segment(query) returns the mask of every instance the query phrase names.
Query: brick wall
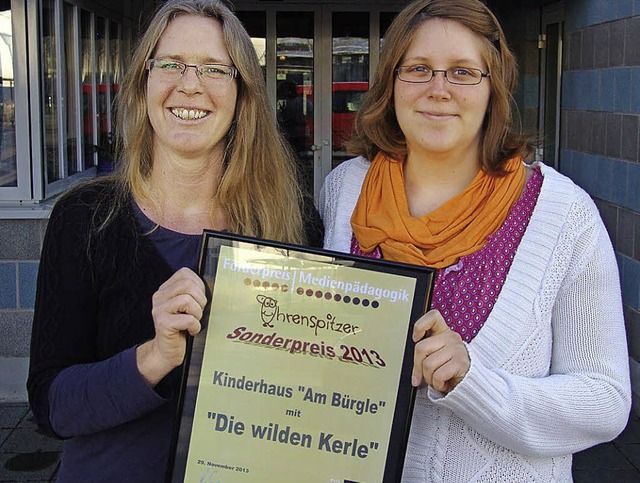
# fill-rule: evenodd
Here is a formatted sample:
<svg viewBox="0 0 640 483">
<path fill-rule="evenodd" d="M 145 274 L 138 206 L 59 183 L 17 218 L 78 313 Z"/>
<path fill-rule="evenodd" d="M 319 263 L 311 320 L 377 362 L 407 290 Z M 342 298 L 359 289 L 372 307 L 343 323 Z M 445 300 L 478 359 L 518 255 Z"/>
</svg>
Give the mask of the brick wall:
<svg viewBox="0 0 640 483">
<path fill-rule="evenodd" d="M 27 357 L 29 353 L 29 346 L 35 294 L 35 289 L 40 252 L 47 220 L 0 220 L 0 289 L 0 353 L 0 357 Z"/>
<path fill-rule="evenodd" d="M 565 15 L 564 58 L 562 98 L 560 170 L 569 176 L 590 193 L 598 206 L 615 248 L 621 277 L 625 317 L 629 346 L 635 411 L 640 413 L 640 0 L 573 0 L 566 3 Z"/>
</svg>

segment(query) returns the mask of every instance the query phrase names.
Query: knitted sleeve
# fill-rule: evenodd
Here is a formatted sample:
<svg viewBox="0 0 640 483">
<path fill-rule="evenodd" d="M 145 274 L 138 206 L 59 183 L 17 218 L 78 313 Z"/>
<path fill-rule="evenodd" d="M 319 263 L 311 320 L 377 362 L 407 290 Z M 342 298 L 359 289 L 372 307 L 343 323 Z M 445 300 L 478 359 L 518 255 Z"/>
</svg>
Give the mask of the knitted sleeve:
<svg viewBox="0 0 640 483">
<path fill-rule="evenodd" d="M 320 194 L 319 211 L 324 223 L 324 248 L 342 252 L 349 253 L 352 233 L 350 221 L 352 214 L 361 190 L 362 184 L 370 163 L 361 156 L 344 162 L 337 167 L 326 177 Z"/>
<path fill-rule="evenodd" d="M 336 211 L 337 207 L 337 197 L 344 173 L 344 169 L 339 166 L 330 173 L 325 179 L 323 183 L 319 198 L 319 205 L 318 210 L 324 224 L 324 240 L 334 239 Z M 328 247 L 325 242 L 325 248 L 330 248 Z"/>
<path fill-rule="evenodd" d="M 53 209 L 47 229 L 40 262 L 32 333 L 30 366 L 27 386 L 31 408 L 39 425 L 46 433 L 60 437 L 68 437 L 95 432 L 135 418 L 162 403 L 163 399 L 145 384 L 136 367 L 134 352 L 120 353 L 103 361 L 99 355 L 99 338 L 105 327 L 100 327 L 98 313 L 100 298 L 92 265 L 95 260 L 90 256 L 87 242 L 95 210 L 95 196 L 105 195 L 89 189 L 81 188 L 62 198 Z"/>
<path fill-rule="evenodd" d="M 469 372 L 455 390 L 445 396 L 430 390 L 431 400 L 450 409 L 485 437 L 518 453 L 539 457 L 566 455 L 615 438 L 625 427 L 631 404 L 627 347 L 617 266 L 615 256 L 604 226 L 593 203 L 582 191 L 572 207 L 551 258 L 544 269 L 545 278 L 539 290 L 533 316 L 538 327 L 523 345 L 521 351 L 501 367 L 488 367 L 482 354 L 478 353 L 472 344 L 468 345 L 472 363 Z M 523 367 L 545 361 L 539 354 L 549 354 L 547 373 L 536 377 L 524 375 Z M 505 343 L 499 339 L 497 334 L 495 344 Z M 517 321 L 512 319 L 511 326 L 517 326 Z M 550 338 L 542 335 L 550 331 Z"/>
</svg>

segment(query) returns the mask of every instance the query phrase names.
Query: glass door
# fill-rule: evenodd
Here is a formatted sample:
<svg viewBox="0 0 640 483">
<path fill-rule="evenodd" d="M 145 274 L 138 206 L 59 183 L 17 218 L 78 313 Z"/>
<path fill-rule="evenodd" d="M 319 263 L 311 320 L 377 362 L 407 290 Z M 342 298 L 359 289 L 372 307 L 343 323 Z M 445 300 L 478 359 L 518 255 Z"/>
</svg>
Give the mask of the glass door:
<svg viewBox="0 0 640 483">
<path fill-rule="evenodd" d="M 265 78 L 279 126 L 296 153 L 305 189 L 317 197 L 325 176 L 340 163 L 351 156 L 346 147 L 351 134 L 355 115 L 369 86 L 369 81 L 379 55 L 380 39 L 394 15 L 393 9 L 370 5 L 344 6 L 337 4 L 292 5 L 284 4 L 268 7 L 236 3 L 236 12 L 251 36 L 264 69 Z"/>
<path fill-rule="evenodd" d="M 296 154 L 303 187 L 308 193 L 315 194 L 315 181 L 318 162 L 316 152 L 316 131 L 319 125 L 319 113 L 315 108 L 316 102 L 315 97 L 319 96 L 316 79 L 318 61 L 316 57 L 320 8 L 315 6 L 293 6 L 281 5 L 267 8 L 250 4 L 243 5 L 239 2 L 236 6 L 236 14 L 248 31 L 261 63 L 275 117 L 285 137 Z"/>
<path fill-rule="evenodd" d="M 315 49 L 314 28 L 316 12 L 278 11 L 276 15 L 276 53 L 275 57 L 276 117 L 282 131 L 297 155 L 304 188 L 310 193 L 314 192 L 315 158 L 314 129 L 314 57 Z"/>
<path fill-rule="evenodd" d="M 332 169 L 350 156 L 347 151 L 347 144 L 351 136 L 356 113 L 360 107 L 363 95 L 369 89 L 370 65 L 370 13 L 353 11 L 331 11 L 331 103 L 330 124 L 331 146 L 329 163 Z"/>
<path fill-rule="evenodd" d="M 17 161 L 19 157 L 24 160 L 28 160 L 28 129 L 24 129 L 25 124 L 28 120 L 28 111 L 26 82 L 23 77 L 26 70 L 17 68 L 17 66 L 26 64 L 26 38 L 25 29 L 15 28 L 25 21 L 24 5 L 18 2 L 1 2 L 0 7 L 0 199 L 21 199 L 28 198 L 31 190 L 28 164 Z"/>
<path fill-rule="evenodd" d="M 562 43 L 564 14 L 562 2 L 543 7 L 541 19 L 541 27 L 542 33 L 540 37 L 541 56 L 539 114 L 538 129 L 543 140 L 543 146 L 542 153 L 538 153 L 538 158 L 543 159 L 545 163 L 558 168 L 559 152 L 561 75 L 562 71 Z"/>
</svg>

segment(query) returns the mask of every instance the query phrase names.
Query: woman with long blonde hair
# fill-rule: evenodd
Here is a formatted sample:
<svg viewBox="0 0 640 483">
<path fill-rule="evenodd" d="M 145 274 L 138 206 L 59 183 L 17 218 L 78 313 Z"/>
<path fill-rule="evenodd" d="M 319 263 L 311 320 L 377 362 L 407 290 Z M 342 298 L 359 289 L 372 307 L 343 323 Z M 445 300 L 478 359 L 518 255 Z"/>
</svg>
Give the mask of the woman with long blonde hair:
<svg viewBox="0 0 640 483">
<path fill-rule="evenodd" d="M 321 225 L 311 201 L 299 189 L 291 153 L 275 125 L 259 63 L 248 34 L 228 7 L 215 0 L 174 0 L 161 6 L 138 44 L 117 98 L 118 142 L 121 161 L 116 174 L 71 190 L 54 206 L 43 248 L 38 282 L 28 386 L 31 408 L 42 430 L 65 440 L 58 482 L 156 482 L 164 480 L 180 381 L 179 367 L 184 360 L 186 333 L 197 335 L 206 301 L 205 286 L 195 272 L 204 228 L 293 243 L 321 244 Z"/>
</svg>

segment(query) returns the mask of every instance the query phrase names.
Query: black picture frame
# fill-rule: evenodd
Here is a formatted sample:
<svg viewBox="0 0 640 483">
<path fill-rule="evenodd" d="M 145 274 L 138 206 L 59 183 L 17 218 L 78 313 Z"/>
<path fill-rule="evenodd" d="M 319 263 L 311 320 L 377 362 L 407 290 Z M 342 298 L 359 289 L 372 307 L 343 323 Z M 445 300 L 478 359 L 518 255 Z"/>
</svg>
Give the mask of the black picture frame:
<svg viewBox="0 0 640 483">
<path fill-rule="evenodd" d="M 335 455 L 335 465 L 341 467 L 348 466 L 347 474 L 331 475 L 330 481 L 349 482 L 360 482 L 358 468 L 366 466 L 362 463 L 371 454 L 375 453 L 380 471 L 378 481 L 389 483 L 400 481 L 416 391 L 410 382 L 413 359 L 412 327 L 414 322 L 425 312 L 430 301 L 435 271 L 429 268 L 380 260 L 262 240 L 212 231 L 205 231 L 203 235 L 199 272 L 207 286 L 209 301 L 202 320 L 202 332 L 193 338 L 189 337 L 184 367 L 176 421 L 167 476 L 167 482 L 206 481 L 289 481 L 285 463 L 281 460 L 290 458 L 286 455 L 291 451 L 290 459 L 304 465 L 305 481 L 327 481 L 327 475 L 320 474 L 325 467 L 332 466 L 332 459 Z M 392 347 L 393 359 L 399 361 L 397 376 L 385 382 L 386 390 L 395 393 L 395 402 L 391 411 L 383 407 L 386 399 L 367 398 L 365 403 L 364 396 L 358 399 L 347 394 L 333 391 L 331 402 L 336 415 L 350 405 L 356 418 L 360 407 L 370 421 L 362 431 L 377 425 L 378 414 L 386 414 L 379 417 L 381 433 L 385 433 L 386 424 L 391 424 L 387 440 L 379 438 L 382 442 L 369 441 L 368 445 L 360 443 L 357 436 L 348 441 L 334 439 L 334 433 L 326 432 L 315 433 L 309 427 L 302 432 L 294 431 L 289 432 L 290 426 L 286 425 L 287 433 L 284 439 L 291 438 L 286 444 L 295 443 L 294 435 L 303 435 L 292 448 L 279 448 L 275 451 L 280 454 L 271 461 L 260 463 L 263 473 L 250 470 L 264 455 L 261 449 L 252 454 L 250 447 L 267 428 L 266 423 L 261 425 L 254 422 L 260 410 L 240 413 L 243 417 L 209 410 L 207 414 L 208 422 L 199 424 L 209 424 L 204 435 L 206 445 L 201 440 L 197 444 L 199 452 L 205 447 L 211 458 L 194 456 L 191 446 L 192 436 L 203 437 L 195 422 L 197 417 L 202 418 L 205 413 L 201 409 L 196 416 L 196 409 L 201 394 L 204 401 L 206 392 L 208 409 L 215 409 L 215 403 L 223 401 L 235 408 L 243 407 L 246 401 L 276 404 L 280 403 L 275 396 L 267 400 L 263 393 L 257 393 L 257 389 L 243 391 L 236 389 L 245 378 L 233 377 L 233 391 L 227 386 L 232 369 L 222 371 L 214 370 L 211 385 L 202 377 L 203 363 L 206 353 L 215 359 L 227 341 L 232 336 L 238 344 L 245 335 L 252 334 L 252 338 L 246 338 L 243 345 L 237 345 L 244 351 L 244 345 L 257 345 L 251 348 L 251 363 L 258 366 L 284 354 L 294 362 L 295 357 L 302 364 L 319 364 L 326 368 L 330 363 L 331 377 L 341 381 L 341 371 L 354 371 L 353 366 L 362 371 L 387 370 L 386 361 L 370 348 L 371 354 L 357 345 L 340 344 L 330 350 L 323 340 L 309 341 L 295 338 L 291 339 L 278 336 L 278 331 L 290 327 L 291 323 L 269 327 L 263 312 L 267 310 L 263 304 L 260 313 L 262 326 L 254 324 L 260 332 L 251 332 L 242 324 L 233 332 L 227 332 L 226 336 L 215 335 L 220 323 L 211 318 L 212 313 L 236 313 L 224 304 L 238 306 L 238 300 L 230 301 L 236 294 L 240 305 L 255 303 L 253 298 L 237 295 L 238 291 L 263 290 L 267 293 L 284 297 L 306 305 L 314 303 L 329 306 L 335 313 L 336 309 L 370 311 L 384 304 L 390 305 L 393 298 L 392 290 L 372 287 L 367 283 L 358 287 L 359 292 L 340 293 L 338 287 L 354 289 L 355 285 L 344 285 L 351 282 L 335 281 L 330 277 L 318 278 L 318 283 L 325 282 L 334 286 L 323 291 L 297 287 L 295 278 L 290 287 L 283 283 L 261 281 L 258 277 L 267 273 L 282 277 L 297 277 L 301 280 L 315 280 L 307 273 L 311 270 L 327 271 L 341 275 L 346 272 L 385 281 L 392 276 L 388 284 L 401 282 L 409 286 L 413 283 L 413 290 L 396 290 L 403 298 L 408 300 L 407 304 L 402 304 L 404 313 L 409 312 L 405 320 L 397 320 L 394 310 L 393 320 L 382 320 L 378 317 L 359 317 L 362 327 L 351 324 L 341 324 L 340 330 L 347 330 L 346 326 L 351 326 L 352 333 L 338 334 L 345 340 L 356 340 L 361 333 L 372 332 L 378 327 L 388 331 L 390 327 L 382 324 L 393 324 L 393 331 L 400 330 L 396 347 Z M 273 259 L 277 269 L 241 269 L 244 287 L 238 282 L 236 289 L 227 288 L 228 283 L 220 273 L 233 272 L 233 265 L 241 266 L 222 253 L 235 255 L 250 254 L 250 260 L 259 260 L 267 268 Z M 284 378 L 288 383 L 283 382 L 280 373 L 275 378 L 278 390 L 283 389 L 292 400 L 294 394 L 308 402 L 309 391 L 315 391 L 313 396 L 325 394 L 316 389 L 307 388 L 304 380 L 291 384 L 291 378 L 295 379 L 297 363 L 290 366 L 293 373 Z M 239 457 L 220 459 L 219 454 L 240 440 L 245 438 L 240 451 L 233 452 Z M 274 439 L 279 423 L 270 423 L 273 431 L 273 439 L 258 442 L 266 448 L 283 442 Z M 296 342 L 308 344 L 301 356 L 292 350 Z M 219 291 L 226 290 L 226 295 L 217 295 L 216 279 L 221 279 Z M 255 415 L 250 433 L 245 421 Z M 318 418 L 310 418 L 306 426 L 316 426 Z M 332 430 L 331 420 L 322 419 L 322 424 Z M 268 335 L 273 335 L 267 348 L 281 350 L 264 350 Z M 246 378 L 246 382 L 258 383 L 256 375 Z M 286 409 L 287 416 L 295 416 L 295 410 Z M 313 323 L 312 315 L 307 321 L 307 330 Z M 186 479 L 190 470 L 192 475 L 197 473 L 197 477 Z M 318 338 L 318 328 L 322 319 L 315 328 L 315 337 Z M 275 320 L 285 320 L 279 312 Z M 279 346 L 275 346 L 276 339 L 283 339 Z M 344 463 L 347 457 L 351 457 L 353 462 Z M 305 424 L 299 424 L 295 429 L 305 428 Z M 280 429 L 279 438 L 283 438 L 284 430 Z M 238 431 L 240 418 L 243 432 Z M 286 341 L 291 341 L 291 348 L 286 347 Z M 372 477 L 368 475 L 366 482 L 370 483 Z M 266 263 L 262 257 L 271 257 Z M 337 323 L 330 326 L 335 331 Z M 276 332 L 266 334 L 270 329 Z M 335 405 L 339 398 L 341 405 Z M 266 475 L 265 466 L 270 469 Z M 320 452 L 323 456 L 313 456 Z M 341 319 L 333 315 L 334 320 Z M 328 404 L 325 396 L 324 405 Z M 304 446 L 305 454 L 300 446 Z"/>
</svg>

